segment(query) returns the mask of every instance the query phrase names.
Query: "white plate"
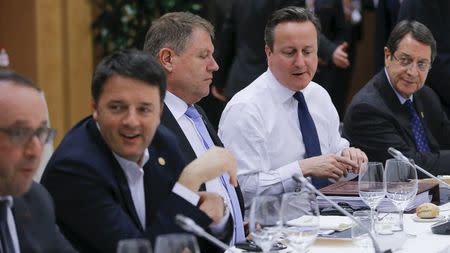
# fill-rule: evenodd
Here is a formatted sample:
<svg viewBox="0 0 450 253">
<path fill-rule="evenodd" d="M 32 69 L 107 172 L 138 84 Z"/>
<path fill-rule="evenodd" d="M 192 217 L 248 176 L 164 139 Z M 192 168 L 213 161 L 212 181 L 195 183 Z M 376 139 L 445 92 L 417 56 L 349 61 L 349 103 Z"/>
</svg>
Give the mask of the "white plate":
<svg viewBox="0 0 450 253">
<path fill-rule="evenodd" d="M 445 217 L 441 215 L 442 216 L 440 216 L 433 218 L 421 218 L 417 216 L 413 216 L 412 219 L 417 222 L 436 222 L 441 220 L 445 218 Z"/>
</svg>

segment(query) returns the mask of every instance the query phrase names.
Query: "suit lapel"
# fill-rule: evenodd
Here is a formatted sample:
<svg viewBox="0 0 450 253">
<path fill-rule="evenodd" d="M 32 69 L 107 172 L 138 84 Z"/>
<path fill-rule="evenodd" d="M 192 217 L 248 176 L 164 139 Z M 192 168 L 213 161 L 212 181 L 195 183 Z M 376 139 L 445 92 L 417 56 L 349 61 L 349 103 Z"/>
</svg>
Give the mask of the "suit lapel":
<svg viewBox="0 0 450 253">
<path fill-rule="evenodd" d="M 19 198 L 14 198 L 14 204 L 12 210 L 16 227 L 17 234 L 20 248 L 21 252 L 32 252 L 33 242 L 33 238 L 28 235 L 32 234 L 31 228 L 32 214 L 28 206 L 22 197 L 17 197 Z"/>
<path fill-rule="evenodd" d="M 414 103 L 416 107 L 417 112 L 422 121 L 422 123 L 425 129 L 427 139 L 429 143 L 430 149 L 433 151 L 439 151 L 440 148 L 438 142 L 434 137 L 430 130 L 431 129 L 427 124 L 428 121 L 427 118 L 429 116 L 425 109 L 425 108 L 422 102 L 422 99 L 420 91 L 414 95 Z"/>
<path fill-rule="evenodd" d="M 183 131 L 174 117 L 170 110 L 165 103 L 163 113 L 161 120 L 161 123 L 171 130 L 176 135 L 177 139 L 179 142 L 184 157 L 187 162 L 190 162 L 196 159 L 196 155 L 189 142 Z"/>
<path fill-rule="evenodd" d="M 209 121 L 204 111 L 200 106 L 196 105 L 194 106 L 201 115 L 204 123 L 211 138 L 216 146 L 223 147 L 223 144 L 217 134 L 217 132 Z"/>
<path fill-rule="evenodd" d="M 411 140 L 414 140 L 413 134 L 411 129 L 409 112 L 407 110 L 400 102 L 396 94 L 390 85 L 385 74 L 384 69 L 377 74 L 375 85 L 388 108 L 392 113 L 392 117 L 397 119 L 399 123 L 403 129 L 407 134 Z"/>
<path fill-rule="evenodd" d="M 93 136 L 97 143 L 101 146 L 102 152 L 105 152 L 108 158 L 109 164 L 113 174 L 117 181 L 117 185 L 123 200 L 124 204 L 124 208 L 130 216 L 137 227 L 141 228 L 143 232 L 144 230 L 141 224 L 137 214 L 128 184 L 126 177 L 120 165 L 114 156 L 109 148 L 104 141 L 95 123 L 95 120 L 92 119 L 88 124 L 88 130 Z"/>
</svg>

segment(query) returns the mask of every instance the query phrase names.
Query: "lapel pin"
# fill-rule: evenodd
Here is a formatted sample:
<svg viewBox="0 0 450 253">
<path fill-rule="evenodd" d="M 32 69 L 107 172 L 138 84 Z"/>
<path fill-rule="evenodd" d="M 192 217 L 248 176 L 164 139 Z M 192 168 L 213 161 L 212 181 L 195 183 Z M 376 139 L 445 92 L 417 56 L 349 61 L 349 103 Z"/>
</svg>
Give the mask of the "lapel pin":
<svg viewBox="0 0 450 253">
<path fill-rule="evenodd" d="M 424 116 L 423 112 L 419 112 L 421 113 L 421 117 L 424 118 Z"/>
<path fill-rule="evenodd" d="M 158 163 L 162 166 L 164 166 L 166 163 L 165 159 L 161 157 L 158 158 Z"/>
</svg>

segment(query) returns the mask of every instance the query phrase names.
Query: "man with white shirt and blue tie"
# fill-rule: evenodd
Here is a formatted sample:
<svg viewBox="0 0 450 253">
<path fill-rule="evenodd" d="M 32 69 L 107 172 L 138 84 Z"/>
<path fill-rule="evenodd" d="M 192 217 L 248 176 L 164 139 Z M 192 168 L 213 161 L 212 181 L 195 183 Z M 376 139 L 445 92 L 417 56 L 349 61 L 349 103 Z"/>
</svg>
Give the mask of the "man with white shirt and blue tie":
<svg viewBox="0 0 450 253">
<path fill-rule="evenodd" d="M 209 94 L 213 73 L 219 68 L 213 57 L 214 48 L 212 42 L 214 34 L 212 24 L 200 17 L 190 13 L 176 12 L 178 13 L 169 13 L 154 21 L 147 33 L 144 47 L 144 51 L 150 52 L 164 68 L 167 76 L 167 90 L 161 123 L 173 131 L 177 136 L 183 153 L 188 162 L 194 159 L 213 146 L 223 146 L 215 131 L 200 107 L 194 104 Z M 227 210 L 215 210 L 219 213 L 224 213 L 223 218 L 217 223 L 211 226 L 213 233 L 224 241 L 228 242 L 232 245 L 245 239 L 242 214 L 243 204 L 240 188 L 231 186 L 225 174 L 206 183 L 200 190 L 217 193 L 223 197 Z M 218 208 L 210 206 L 214 209 Z"/>
<path fill-rule="evenodd" d="M 219 135 L 225 146 L 235 155 L 238 162 L 238 177 L 246 197 L 250 198 L 256 194 L 279 194 L 295 191 L 298 187 L 297 183 L 292 179 L 292 175 L 299 173 L 306 177 L 311 177 L 313 184 L 319 188 L 329 183 L 328 178 L 336 180 L 347 174 L 348 170 L 358 171 L 359 165 L 368 159 L 361 150 L 349 147 L 349 142 L 339 135 L 339 117 L 326 90 L 316 83 L 311 81 L 317 69 L 318 59 L 317 53 L 318 47 L 319 22 L 312 12 L 298 7 L 287 7 L 274 12 L 265 27 L 265 50 L 268 62 L 268 70 L 230 100 L 223 113 L 219 125 Z M 249 200 L 245 199 L 247 205 Z"/>
</svg>

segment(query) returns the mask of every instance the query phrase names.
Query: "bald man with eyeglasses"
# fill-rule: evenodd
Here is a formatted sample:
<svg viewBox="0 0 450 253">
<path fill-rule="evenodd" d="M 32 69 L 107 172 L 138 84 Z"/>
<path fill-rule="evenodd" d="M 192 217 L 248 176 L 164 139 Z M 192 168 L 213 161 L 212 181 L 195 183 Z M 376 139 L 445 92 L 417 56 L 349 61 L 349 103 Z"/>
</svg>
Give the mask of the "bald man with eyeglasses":
<svg viewBox="0 0 450 253">
<path fill-rule="evenodd" d="M 47 191 L 41 186 L 33 181 L 33 177 L 37 170 L 41 159 L 44 145 L 52 140 L 55 134 L 55 130 L 48 127 L 48 121 L 46 104 L 41 91 L 32 82 L 20 75 L 10 70 L 0 70 L 0 252 L 6 253 L 71 252 L 76 252 L 59 231 L 56 225 L 52 200 Z"/>
<path fill-rule="evenodd" d="M 390 146 L 398 149 L 417 164 L 435 175 L 447 175 L 450 171 L 450 123 L 437 95 L 432 89 L 424 85 L 426 79 L 432 63 L 436 55 L 436 42 L 428 28 L 419 22 L 405 20 L 397 24 L 393 30 L 384 49 L 385 61 L 385 68 L 372 78 L 354 97 L 345 115 L 343 133 L 353 145 L 362 149 L 368 156 L 369 160 L 383 162 L 390 157 L 387 150 Z"/>
</svg>

